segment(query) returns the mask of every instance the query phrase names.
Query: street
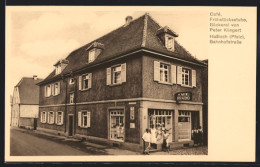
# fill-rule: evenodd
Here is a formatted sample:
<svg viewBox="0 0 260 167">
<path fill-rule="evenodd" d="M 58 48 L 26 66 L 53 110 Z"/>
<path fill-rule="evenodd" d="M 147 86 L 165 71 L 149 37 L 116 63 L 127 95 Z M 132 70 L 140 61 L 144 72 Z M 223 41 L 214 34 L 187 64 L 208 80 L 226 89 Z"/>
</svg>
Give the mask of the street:
<svg viewBox="0 0 260 167">
<path fill-rule="evenodd" d="M 24 130 L 11 129 L 10 151 L 10 155 L 13 156 L 29 156 L 56 155 L 81 155 L 106 154 L 106 153 L 100 150 L 86 149 L 86 147 L 83 143 L 67 140 L 62 139 L 64 138 L 55 138 L 55 139 L 50 137 L 50 136 L 37 135 Z"/>
</svg>

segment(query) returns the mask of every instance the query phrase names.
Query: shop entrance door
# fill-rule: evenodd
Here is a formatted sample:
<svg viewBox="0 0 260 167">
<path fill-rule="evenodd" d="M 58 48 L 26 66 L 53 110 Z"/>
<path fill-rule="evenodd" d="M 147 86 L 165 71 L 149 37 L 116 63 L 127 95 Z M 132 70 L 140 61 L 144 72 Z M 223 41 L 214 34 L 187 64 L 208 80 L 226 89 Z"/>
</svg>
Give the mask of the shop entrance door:
<svg viewBox="0 0 260 167">
<path fill-rule="evenodd" d="M 111 140 L 123 142 L 125 138 L 125 122 L 124 111 L 120 109 L 113 109 L 115 110 L 110 110 L 110 138 Z"/>
<path fill-rule="evenodd" d="M 191 112 L 189 111 L 179 111 L 178 122 L 178 137 L 179 135 L 178 140 L 180 141 L 191 140 Z"/>
<path fill-rule="evenodd" d="M 73 134 L 73 115 L 69 115 L 69 127 L 68 136 L 72 136 Z"/>
<path fill-rule="evenodd" d="M 173 133 L 172 126 L 172 115 L 173 111 L 172 110 L 154 109 L 150 109 L 148 110 L 149 120 L 149 128 L 152 129 L 153 127 L 153 125 L 156 129 L 157 134 L 160 134 L 161 128 L 163 129 L 163 128 L 167 129 L 170 134 L 168 139 L 170 143 L 171 141 L 172 143 L 172 137 Z M 157 135 L 156 138 L 159 139 L 160 137 L 161 136 Z M 157 143 L 155 144 L 158 144 L 159 140 L 157 140 Z"/>
</svg>

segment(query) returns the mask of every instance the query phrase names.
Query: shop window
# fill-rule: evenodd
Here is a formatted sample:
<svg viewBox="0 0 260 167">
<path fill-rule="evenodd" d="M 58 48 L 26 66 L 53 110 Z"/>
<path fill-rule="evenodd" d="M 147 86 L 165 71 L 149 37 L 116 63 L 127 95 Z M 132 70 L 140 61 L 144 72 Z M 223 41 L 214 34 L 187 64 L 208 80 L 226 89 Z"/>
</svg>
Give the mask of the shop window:
<svg viewBox="0 0 260 167">
<path fill-rule="evenodd" d="M 58 111 L 57 113 L 56 111 L 56 124 L 58 125 L 62 125 L 63 123 L 63 112 L 62 111 Z"/>
<path fill-rule="evenodd" d="M 113 110 L 111 111 L 110 112 L 110 139 L 113 140 L 120 141 L 124 141 L 124 131 L 125 127 L 124 118 L 124 114 L 123 110 Z"/>
<path fill-rule="evenodd" d="M 189 111 L 179 111 L 178 114 L 179 114 L 178 119 L 178 131 L 179 135 L 178 136 L 180 141 L 185 140 L 191 140 L 191 112 Z"/>
<path fill-rule="evenodd" d="M 52 111 L 48 112 L 48 122 L 49 124 L 53 124 L 54 122 L 54 113 L 55 112 Z"/>
</svg>

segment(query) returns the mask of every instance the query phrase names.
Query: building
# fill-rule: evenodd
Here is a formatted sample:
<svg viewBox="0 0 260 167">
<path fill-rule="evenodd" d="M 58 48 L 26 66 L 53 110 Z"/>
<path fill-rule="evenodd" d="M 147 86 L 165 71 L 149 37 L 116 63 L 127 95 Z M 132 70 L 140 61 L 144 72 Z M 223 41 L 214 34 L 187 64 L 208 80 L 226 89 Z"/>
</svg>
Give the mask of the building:
<svg viewBox="0 0 260 167">
<path fill-rule="evenodd" d="M 43 81 L 38 84 L 40 87 L 40 99 L 38 128 L 48 130 L 52 130 L 60 134 L 91 140 L 106 142 L 112 145 L 137 150 L 143 148 L 142 135 L 147 128 L 160 125 L 170 130 L 171 133 L 170 138 L 172 147 L 192 144 L 191 135 L 191 130 L 203 126 L 202 121 L 202 69 L 207 66 L 195 58 L 188 52 L 175 40 L 178 36 L 175 32 L 168 27 L 161 27 L 148 13 L 134 20 L 130 16 L 126 17 L 126 21 L 124 25 L 113 31 L 85 45 L 69 54 L 65 59 L 60 60 L 54 64 L 55 68 Z"/>
<path fill-rule="evenodd" d="M 11 126 L 22 127 L 34 127 L 34 121 L 36 121 L 35 117 L 36 118 L 38 118 L 39 106 L 39 86 L 35 85 L 39 82 L 43 80 L 36 77 L 38 76 L 35 75 L 31 78 L 27 77 L 23 77 L 19 82 L 14 88 L 13 94 L 11 97 Z"/>
</svg>

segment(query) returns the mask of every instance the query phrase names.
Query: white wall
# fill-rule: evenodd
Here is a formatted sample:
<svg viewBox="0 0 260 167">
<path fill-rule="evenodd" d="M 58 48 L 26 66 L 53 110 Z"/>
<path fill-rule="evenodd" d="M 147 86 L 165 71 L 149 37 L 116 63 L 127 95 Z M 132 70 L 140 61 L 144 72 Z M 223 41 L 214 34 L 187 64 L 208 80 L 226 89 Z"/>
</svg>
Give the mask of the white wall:
<svg viewBox="0 0 260 167">
<path fill-rule="evenodd" d="M 39 105 L 20 105 L 20 117 L 34 118 L 38 118 Z"/>
</svg>

